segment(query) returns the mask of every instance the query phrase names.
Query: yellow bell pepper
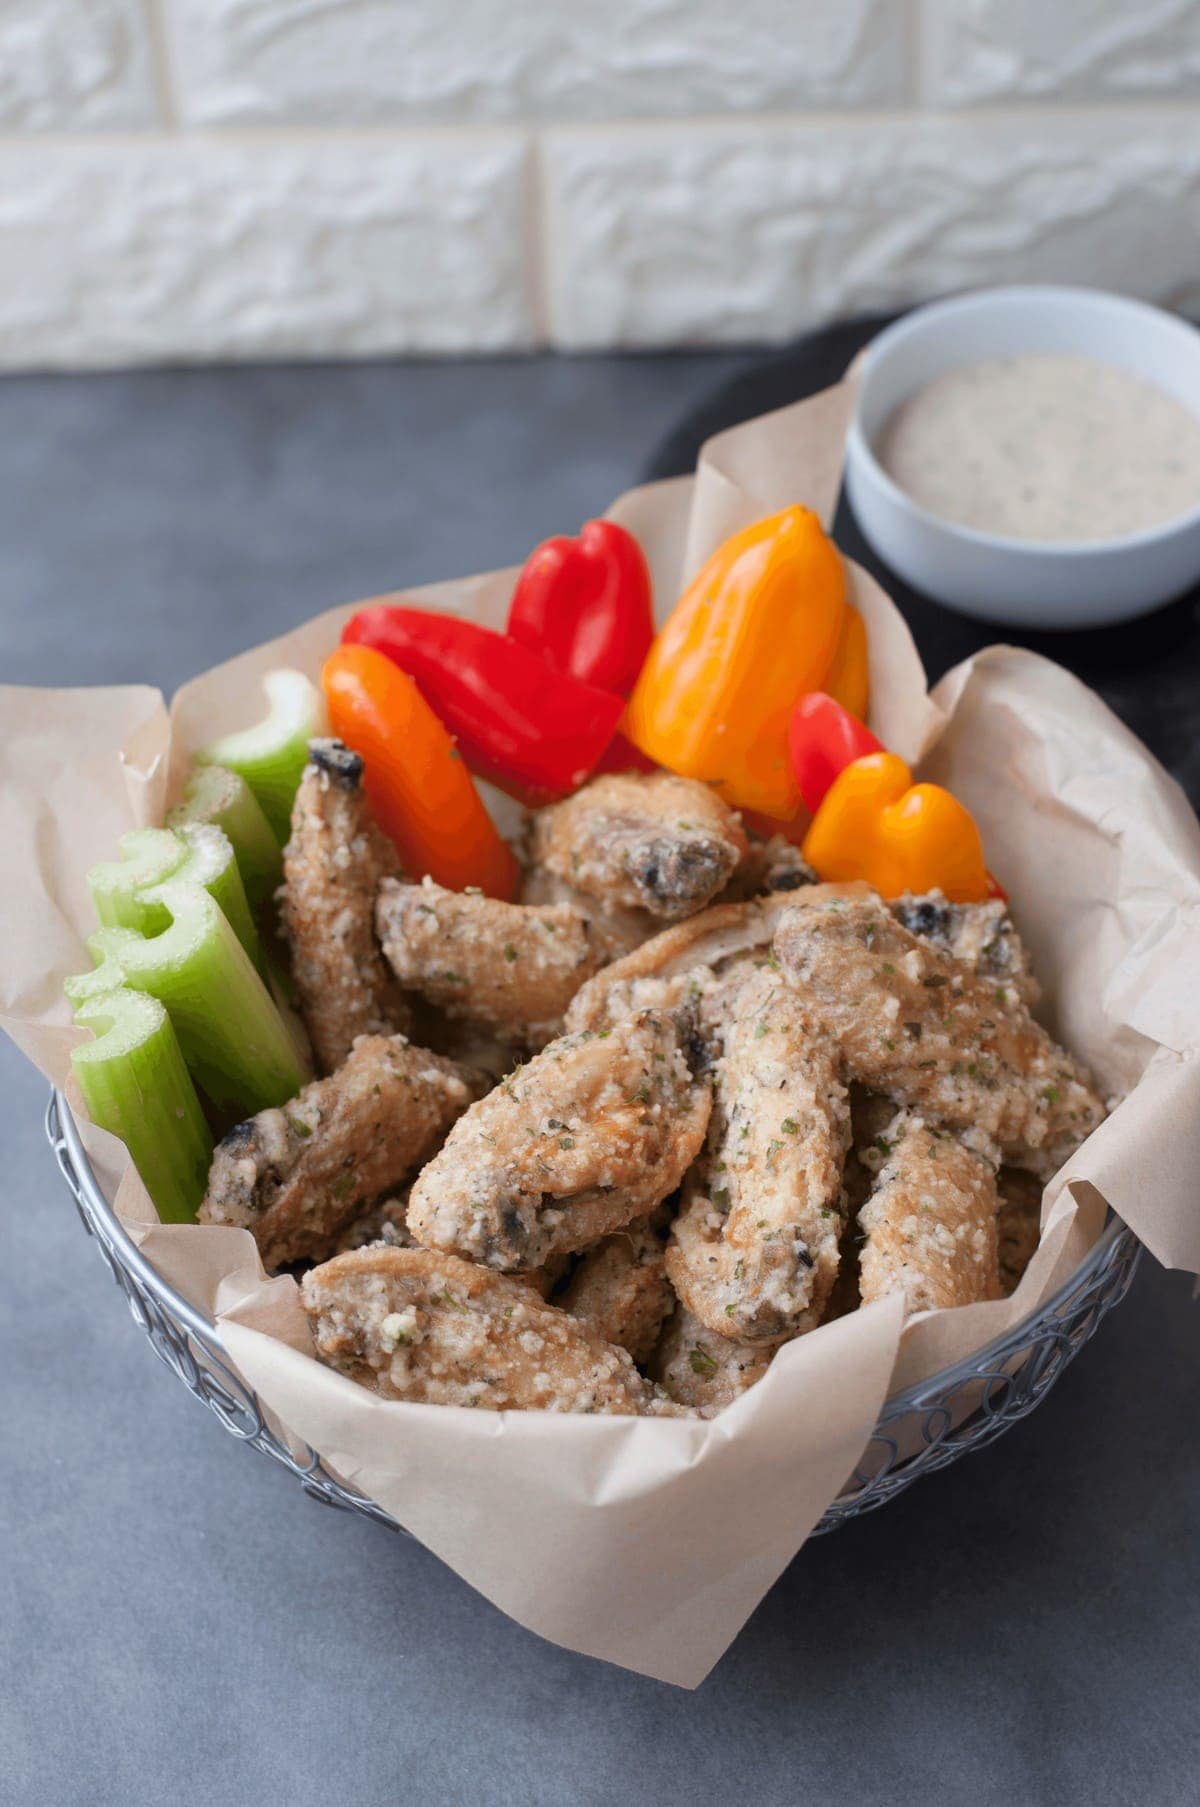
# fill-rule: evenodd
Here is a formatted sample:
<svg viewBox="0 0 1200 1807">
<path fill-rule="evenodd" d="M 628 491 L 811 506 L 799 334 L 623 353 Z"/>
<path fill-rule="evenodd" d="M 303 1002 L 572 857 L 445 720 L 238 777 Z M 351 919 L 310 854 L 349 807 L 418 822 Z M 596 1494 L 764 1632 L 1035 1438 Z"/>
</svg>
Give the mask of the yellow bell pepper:
<svg viewBox="0 0 1200 1807">
<path fill-rule="evenodd" d="M 926 783 L 914 785 L 909 767 L 898 755 L 882 752 L 864 756 L 845 767 L 824 795 L 804 842 L 803 854 L 823 881 L 863 880 L 889 900 L 908 892 L 922 894 L 938 888 L 953 902 L 981 901 L 991 893 L 979 830 L 969 811 L 943 787 Z"/>
<path fill-rule="evenodd" d="M 627 737 L 652 759 L 676 773 L 713 783 L 729 802 L 780 820 L 795 819 L 800 801 L 788 754 L 788 722 L 793 705 L 804 692 L 829 688 L 830 669 L 840 660 L 843 689 L 837 694 L 858 714 L 866 714 L 865 633 L 860 619 L 846 603 L 842 560 L 813 512 L 799 505 L 754 523 L 719 547 L 686 590 L 652 646 L 630 700 L 623 726 Z"/>
</svg>

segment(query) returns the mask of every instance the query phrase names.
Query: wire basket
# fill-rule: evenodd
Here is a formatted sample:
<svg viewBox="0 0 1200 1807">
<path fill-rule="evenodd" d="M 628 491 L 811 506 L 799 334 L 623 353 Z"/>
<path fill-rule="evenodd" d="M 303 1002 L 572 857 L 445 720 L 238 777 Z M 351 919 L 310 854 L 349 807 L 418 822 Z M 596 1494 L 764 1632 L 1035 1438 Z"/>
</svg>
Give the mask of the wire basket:
<svg viewBox="0 0 1200 1807">
<path fill-rule="evenodd" d="M 1142 1249 L 1132 1231 L 1114 1216 L 1074 1274 L 1036 1313 L 967 1358 L 888 1399 L 868 1446 L 842 1494 L 828 1507 L 813 1534 L 824 1533 L 888 1501 L 920 1478 L 991 1442 L 1033 1410 L 1129 1288 Z M 47 1137 L 82 1220 L 157 1355 L 237 1438 L 270 1456 L 298 1477 L 307 1494 L 327 1505 L 359 1513 L 396 1531 L 404 1528 L 373 1501 L 337 1480 L 307 1444 L 289 1448 L 269 1425 L 257 1397 L 232 1367 L 216 1326 L 170 1286 L 132 1242 L 101 1191 L 64 1096 L 51 1092 L 45 1122 Z"/>
</svg>

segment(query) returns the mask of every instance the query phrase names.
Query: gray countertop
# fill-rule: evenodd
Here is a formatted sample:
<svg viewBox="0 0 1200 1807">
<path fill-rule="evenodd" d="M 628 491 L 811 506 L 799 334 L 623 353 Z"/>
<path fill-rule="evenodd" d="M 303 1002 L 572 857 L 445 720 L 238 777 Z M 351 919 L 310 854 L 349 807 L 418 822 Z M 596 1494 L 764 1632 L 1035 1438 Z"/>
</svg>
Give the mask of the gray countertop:
<svg viewBox="0 0 1200 1807">
<path fill-rule="evenodd" d="M 43 1083 L 1 1042 L 0 1368 L 7 1458 L 0 1476 L 0 1803 L 307 1804 L 615 1807 L 751 1799 L 760 1807 L 821 1803 L 1195 1803 L 1200 1763 L 1196 1671 L 1200 1624 L 1200 1325 L 1187 1280 L 1144 1263 L 1131 1295 L 1035 1414 L 998 1443 L 799 1555 L 706 1684 L 690 1695 L 554 1649 L 509 1622 L 413 1542 L 313 1505 L 290 1477 L 231 1439 L 154 1359 L 78 1223 L 42 1140 Z M 0 677 L 39 684 L 178 681 L 338 600 L 520 559 L 539 537 L 575 526 L 637 477 L 650 448 L 697 399 L 747 360 L 715 356 L 13 379 L 0 385 Z"/>
</svg>

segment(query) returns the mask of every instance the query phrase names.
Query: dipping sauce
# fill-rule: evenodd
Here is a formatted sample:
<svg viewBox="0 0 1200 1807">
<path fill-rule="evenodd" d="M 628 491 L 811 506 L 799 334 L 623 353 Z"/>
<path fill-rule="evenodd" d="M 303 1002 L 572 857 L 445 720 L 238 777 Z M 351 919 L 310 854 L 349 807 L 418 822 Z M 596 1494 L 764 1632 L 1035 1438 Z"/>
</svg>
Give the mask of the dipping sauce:
<svg viewBox="0 0 1200 1807">
<path fill-rule="evenodd" d="M 886 422 L 875 451 L 885 471 L 914 501 L 946 521 L 1007 538 L 1044 542 L 1103 541 L 1163 524 L 1200 506 L 1200 419 L 1163 391 L 1119 368 L 1079 354 L 1028 354 L 968 364 L 943 374 L 905 401 Z"/>
</svg>

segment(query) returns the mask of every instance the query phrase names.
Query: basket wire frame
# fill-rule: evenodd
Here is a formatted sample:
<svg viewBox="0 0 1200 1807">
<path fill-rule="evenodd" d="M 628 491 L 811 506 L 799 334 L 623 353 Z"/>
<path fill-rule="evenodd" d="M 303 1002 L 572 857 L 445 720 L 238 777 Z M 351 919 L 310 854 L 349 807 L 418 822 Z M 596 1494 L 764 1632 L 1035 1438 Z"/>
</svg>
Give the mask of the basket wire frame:
<svg viewBox="0 0 1200 1807">
<path fill-rule="evenodd" d="M 919 1479 L 990 1443 L 1034 1409 L 1131 1285 L 1142 1248 L 1132 1231 L 1115 1215 L 1069 1280 L 1031 1316 L 962 1361 L 889 1398 L 860 1461 L 840 1496 L 830 1504 L 811 1535 L 823 1534 L 887 1502 Z M 235 1437 L 266 1454 L 295 1475 L 308 1495 L 326 1505 L 361 1514 L 393 1530 L 404 1530 L 389 1513 L 327 1471 L 318 1453 L 299 1441 L 291 1449 L 269 1424 L 255 1392 L 238 1375 L 224 1349 L 218 1327 L 177 1292 L 136 1247 L 102 1194 L 65 1097 L 53 1090 L 44 1121 L 50 1146 L 82 1221 L 156 1354 Z"/>
</svg>

